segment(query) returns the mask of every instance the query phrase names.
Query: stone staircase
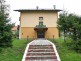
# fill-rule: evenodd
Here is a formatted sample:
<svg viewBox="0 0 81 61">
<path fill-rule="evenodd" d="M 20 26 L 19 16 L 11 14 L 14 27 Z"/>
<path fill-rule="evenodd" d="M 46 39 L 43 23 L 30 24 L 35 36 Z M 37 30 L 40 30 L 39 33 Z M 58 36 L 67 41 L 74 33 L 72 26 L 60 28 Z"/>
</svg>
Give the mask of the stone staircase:
<svg viewBox="0 0 81 61">
<path fill-rule="evenodd" d="M 48 40 L 44 39 L 38 39 L 34 40 L 28 44 L 24 53 L 22 61 L 61 61 L 55 46 L 53 43 Z"/>
<path fill-rule="evenodd" d="M 28 51 L 26 52 L 28 52 L 26 56 L 25 61 L 58 61 L 57 58 L 56 53 L 55 55 L 54 49 L 52 45 L 29 45 Z"/>
</svg>

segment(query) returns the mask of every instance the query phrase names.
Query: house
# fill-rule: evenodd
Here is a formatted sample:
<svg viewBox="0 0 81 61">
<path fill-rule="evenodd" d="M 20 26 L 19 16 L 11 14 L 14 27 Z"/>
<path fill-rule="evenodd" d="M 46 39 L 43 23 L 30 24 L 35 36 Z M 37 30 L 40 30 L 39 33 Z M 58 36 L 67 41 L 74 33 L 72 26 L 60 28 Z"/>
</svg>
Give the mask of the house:
<svg viewBox="0 0 81 61">
<path fill-rule="evenodd" d="M 59 32 L 57 28 L 58 13 L 58 12 L 62 10 L 56 9 L 40 9 L 36 8 L 38 9 L 24 9 L 14 10 L 20 12 L 20 19 L 19 17 L 20 25 L 19 38 L 21 39 L 29 37 L 27 38 L 54 38 L 52 37 L 57 38 L 59 37 Z"/>
<path fill-rule="evenodd" d="M 13 34 L 16 34 L 17 30 L 17 27 L 19 26 L 15 26 L 11 29 Z"/>
</svg>

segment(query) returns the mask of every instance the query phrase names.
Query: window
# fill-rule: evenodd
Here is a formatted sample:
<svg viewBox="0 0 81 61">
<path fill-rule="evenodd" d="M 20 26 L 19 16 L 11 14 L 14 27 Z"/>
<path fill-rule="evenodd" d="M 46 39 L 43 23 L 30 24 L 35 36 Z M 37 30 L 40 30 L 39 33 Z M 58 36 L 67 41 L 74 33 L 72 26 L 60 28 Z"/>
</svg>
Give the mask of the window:
<svg viewBox="0 0 81 61">
<path fill-rule="evenodd" d="M 39 20 L 43 20 L 43 17 L 39 17 Z"/>
<path fill-rule="evenodd" d="M 39 22 L 40 27 L 42 24 L 43 26 L 43 22 Z"/>
</svg>

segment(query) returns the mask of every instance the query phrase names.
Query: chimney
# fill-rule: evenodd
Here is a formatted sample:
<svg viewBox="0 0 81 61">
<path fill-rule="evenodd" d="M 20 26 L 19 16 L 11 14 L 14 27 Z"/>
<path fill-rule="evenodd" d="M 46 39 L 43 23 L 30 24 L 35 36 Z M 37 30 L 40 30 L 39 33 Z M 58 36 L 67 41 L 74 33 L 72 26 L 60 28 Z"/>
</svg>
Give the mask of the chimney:
<svg viewBox="0 0 81 61">
<path fill-rule="evenodd" d="M 39 7 L 37 5 L 36 7 L 37 11 Z"/>
<path fill-rule="evenodd" d="M 56 9 L 56 5 L 52 6 L 55 8 L 53 9 Z"/>
</svg>

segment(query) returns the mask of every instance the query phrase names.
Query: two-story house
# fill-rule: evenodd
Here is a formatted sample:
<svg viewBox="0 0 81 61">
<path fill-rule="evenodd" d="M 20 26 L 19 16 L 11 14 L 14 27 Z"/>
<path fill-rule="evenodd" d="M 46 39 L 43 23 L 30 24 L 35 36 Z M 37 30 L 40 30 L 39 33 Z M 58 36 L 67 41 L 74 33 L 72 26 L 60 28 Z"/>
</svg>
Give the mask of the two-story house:
<svg viewBox="0 0 81 61">
<path fill-rule="evenodd" d="M 19 17 L 20 23 L 20 27 L 19 36 L 20 40 L 22 38 L 28 38 L 26 37 L 31 38 L 54 38 L 52 37 L 57 38 L 59 37 L 59 32 L 57 28 L 58 13 L 58 12 L 62 10 L 56 9 L 19 9 L 21 10 L 16 10 L 14 11 L 19 11 L 20 13 L 20 19 Z"/>
</svg>

